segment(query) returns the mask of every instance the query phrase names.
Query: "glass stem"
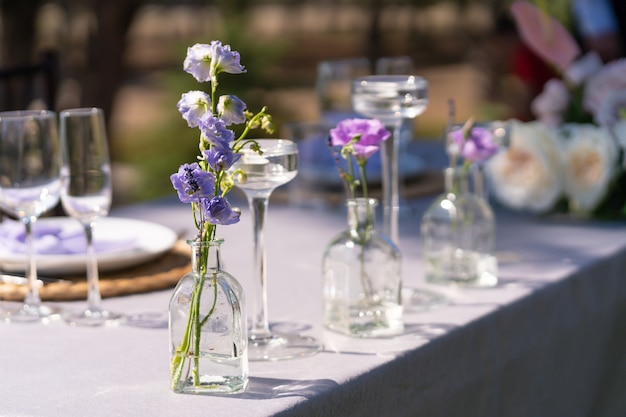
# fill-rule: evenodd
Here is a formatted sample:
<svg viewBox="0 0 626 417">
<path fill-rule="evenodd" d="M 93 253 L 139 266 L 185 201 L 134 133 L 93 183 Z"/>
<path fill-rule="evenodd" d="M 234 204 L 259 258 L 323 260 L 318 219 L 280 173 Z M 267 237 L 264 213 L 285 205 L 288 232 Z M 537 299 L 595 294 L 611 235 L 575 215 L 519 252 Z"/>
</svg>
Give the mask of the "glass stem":
<svg viewBox="0 0 626 417">
<path fill-rule="evenodd" d="M 28 280 L 28 290 L 24 302 L 27 307 L 36 307 L 40 306 L 41 302 L 38 289 L 37 272 L 35 256 L 34 239 L 32 231 L 32 227 L 36 219 L 31 217 L 26 217 L 23 221 L 25 227 L 28 256 L 27 274 Z"/>
<path fill-rule="evenodd" d="M 391 138 L 383 142 L 382 151 L 382 177 L 383 207 L 383 232 L 397 245 L 399 245 L 399 234 L 398 230 L 399 212 L 399 178 L 398 169 L 399 147 L 402 123 L 402 119 L 399 119 L 393 126 L 393 134 Z"/>
<path fill-rule="evenodd" d="M 254 224 L 253 235 L 254 233 L 253 249 L 254 253 L 253 266 L 254 299 L 253 300 L 253 324 L 250 337 L 255 340 L 265 339 L 271 337 L 269 326 L 267 310 L 266 260 L 264 236 L 264 226 L 269 197 L 267 196 L 257 196 L 249 198 L 249 204 Z"/>
<path fill-rule="evenodd" d="M 85 231 L 87 246 L 86 250 L 87 254 L 87 273 L 88 295 L 87 293 L 88 310 L 99 310 L 101 302 L 101 297 L 99 285 L 99 278 L 98 273 L 97 260 L 93 243 L 93 223 L 85 223 L 83 226 Z"/>
</svg>

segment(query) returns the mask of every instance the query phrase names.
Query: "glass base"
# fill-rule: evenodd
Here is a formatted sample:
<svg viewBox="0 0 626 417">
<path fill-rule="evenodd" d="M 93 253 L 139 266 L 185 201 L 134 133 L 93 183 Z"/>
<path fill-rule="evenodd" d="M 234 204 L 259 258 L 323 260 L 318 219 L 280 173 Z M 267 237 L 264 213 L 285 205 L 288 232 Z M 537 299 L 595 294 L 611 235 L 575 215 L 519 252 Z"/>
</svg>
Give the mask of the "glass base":
<svg viewBox="0 0 626 417">
<path fill-rule="evenodd" d="M 58 319 L 63 309 L 42 304 L 34 305 L 25 304 L 16 309 L 3 309 L 2 314 L 3 320 L 8 323 L 21 323 L 38 322 L 47 323 L 52 320 Z"/>
<path fill-rule="evenodd" d="M 178 353 L 172 360 L 172 364 L 176 363 L 180 365 L 180 371 L 187 375 L 183 376 L 172 370 L 171 377 L 176 379 L 171 380 L 173 391 L 177 393 L 190 394 L 236 394 L 244 391 L 248 381 L 248 362 L 245 355 L 236 357 L 208 352 L 200 352 L 200 355 L 186 355 Z"/>
<path fill-rule="evenodd" d="M 70 313 L 63 316 L 64 320 L 70 325 L 94 327 L 99 326 L 114 326 L 119 324 L 124 320 L 125 316 L 119 313 L 111 312 L 107 310 L 97 309 L 86 309 L 76 313 Z"/>
<path fill-rule="evenodd" d="M 248 359 L 251 361 L 275 361 L 292 359 L 308 357 L 318 353 L 323 349 L 323 345 L 314 338 L 307 336 L 292 334 L 271 334 L 270 336 L 258 338 L 251 335 L 248 341 Z"/>
<path fill-rule="evenodd" d="M 439 251 L 432 251 L 423 255 L 426 260 L 425 280 L 430 283 L 442 285 L 448 285 L 464 287 L 492 287 L 497 285 L 498 265 L 497 258 L 489 253 L 478 251 L 469 250 L 452 247 L 448 247 Z"/>
<path fill-rule="evenodd" d="M 404 332 L 403 311 L 403 306 L 395 302 L 378 302 L 371 300 L 362 300 L 357 301 L 343 300 L 325 301 L 323 324 L 327 329 L 353 337 L 368 338 L 385 338 L 399 335 Z"/>
<path fill-rule="evenodd" d="M 207 395 L 216 394 L 236 394 L 244 392 L 247 385 L 247 381 L 239 377 L 232 377 L 210 376 L 203 375 L 199 378 L 201 379 L 200 384 L 194 385 L 192 377 L 177 384 L 173 389 L 174 393 L 185 394 Z"/>
<path fill-rule="evenodd" d="M 401 293 L 403 306 L 406 312 L 411 312 L 424 311 L 439 307 L 448 304 L 449 301 L 447 297 L 434 291 L 420 288 L 403 288 Z"/>
</svg>

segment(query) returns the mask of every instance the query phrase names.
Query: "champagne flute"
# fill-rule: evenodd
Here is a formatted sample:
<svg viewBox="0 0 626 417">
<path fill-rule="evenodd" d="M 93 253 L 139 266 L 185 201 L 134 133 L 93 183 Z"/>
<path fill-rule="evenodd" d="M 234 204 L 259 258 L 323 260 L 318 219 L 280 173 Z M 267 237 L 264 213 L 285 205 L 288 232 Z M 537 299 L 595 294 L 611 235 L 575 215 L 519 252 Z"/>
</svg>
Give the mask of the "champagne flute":
<svg viewBox="0 0 626 417">
<path fill-rule="evenodd" d="M 83 226 L 86 237 L 86 266 L 88 291 L 86 308 L 80 312 L 69 313 L 64 317 L 67 322 L 74 325 L 95 326 L 116 323 L 124 317 L 120 314 L 101 308 L 101 297 L 99 282 L 97 259 L 93 243 L 93 233 L 98 219 L 108 215 L 111 203 L 111 173 L 105 124 L 103 110 L 96 108 L 80 108 L 61 111 L 60 116 L 60 130 L 64 148 L 63 185 L 61 195 L 62 206 L 68 215 L 78 220 Z"/>
<path fill-rule="evenodd" d="M 253 302 L 253 322 L 249 337 L 248 355 L 250 360 L 265 361 L 288 359 L 312 355 L 321 350 L 321 345 L 312 337 L 294 334 L 277 334 L 270 331 L 267 310 L 266 254 L 264 243 L 264 225 L 269 198 L 274 189 L 290 181 L 296 177 L 298 166 L 298 147 L 293 141 L 280 139 L 256 139 L 262 151 L 262 155 L 248 148 L 242 150 L 243 155 L 232 167 L 232 171 L 241 170 L 245 175 L 245 181 L 236 175 L 234 184 L 246 194 L 254 224 L 254 234 L 253 249 L 254 253 L 253 266 L 254 295 Z"/>
<path fill-rule="evenodd" d="M 0 113 L 0 204 L 3 210 L 16 217 L 24 224 L 27 253 L 26 273 L 28 280 L 28 286 L 23 305 L 16 311 L 9 310 L 2 313 L 4 320 L 10 322 L 32 322 L 37 321 L 48 322 L 50 318 L 59 314 L 60 309 L 42 304 L 39 294 L 33 232 L 33 226 L 40 215 L 54 207 L 58 203 L 61 186 L 61 147 L 57 129 L 56 113 L 49 111 L 14 111 Z"/>
</svg>

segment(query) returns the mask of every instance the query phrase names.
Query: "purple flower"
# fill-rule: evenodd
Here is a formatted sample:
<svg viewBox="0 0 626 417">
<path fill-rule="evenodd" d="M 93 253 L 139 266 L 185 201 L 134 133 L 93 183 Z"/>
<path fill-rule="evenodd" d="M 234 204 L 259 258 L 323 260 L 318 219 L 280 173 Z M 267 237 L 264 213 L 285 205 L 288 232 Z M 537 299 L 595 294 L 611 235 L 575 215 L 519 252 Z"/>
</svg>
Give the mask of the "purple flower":
<svg viewBox="0 0 626 417">
<path fill-rule="evenodd" d="M 213 66 L 215 69 L 215 75 L 221 72 L 224 72 L 232 74 L 245 73 L 246 71 L 244 67 L 240 63 L 240 56 L 238 52 L 232 51 L 230 45 L 224 45 L 219 41 L 213 41 L 211 42 Z"/>
<path fill-rule="evenodd" d="M 224 95 L 219 98 L 217 110 L 220 117 L 226 125 L 243 123 L 247 120 L 244 112 L 246 108 L 246 104 L 235 95 Z"/>
<path fill-rule="evenodd" d="M 494 140 L 493 135 L 490 130 L 485 128 L 475 126 L 470 129 L 470 135 L 465 139 L 464 129 L 460 129 L 453 131 L 449 134 L 450 145 L 465 159 L 471 162 L 479 162 L 487 160 L 498 151 L 498 145 Z"/>
<path fill-rule="evenodd" d="M 240 153 L 233 152 L 229 149 L 225 149 L 214 147 L 209 150 L 204 151 L 204 156 L 206 160 L 213 170 L 217 171 L 220 170 L 227 170 L 241 157 Z"/>
<path fill-rule="evenodd" d="M 228 149 L 230 144 L 234 139 L 234 132 L 226 128 L 226 126 L 224 122 L 210 113 L 207 113 L 197 121 L 201 131 L 205 138 L 213 145 L 220 149 Z"/>
<path fill-rule="evenodd" d="M 211 109 L 211 100 L 209 95 L 202 91 L 190 91 L 183 94 L 177 105 L 179 111 L 187 122 L 189 127 L 198 127 L 198 120 Z"/>
<path fill-rule="evenodd" d="M 239 221 L 241 212 L 238 208 L 233 208 L 225 197 L 216 196 L 205 202 L 205 209 L 208 219 L 211 224 L 228 225 L 236 223 Z"/>
<path fill-rule="evenodd" d="M 340 122 L 335 128 L 330 130 L 331 145 L 344 147 L 349 146 L 353 147 L 353 152 L 357 159 L 366 160 L 378 151 L 382 142 L 391 136 L 391 132 L 389 132 L 379 120 L 375 119 L 347 119 Z"/>
<path fill-rule="evenodd" d="M 201 169 L 198 163 L 184 164 L 180 166 L 178 172 L 169 176 L 174 188 L 177 192 L 181 202 L 186 203 L 198 202 L 201 198 L 208 198 L 214 194 L 215 190 L 215 178 L 214 174 Z"/>
<path fill-rule="evenodd" d="M 240 57 L 238 52 L 232 51 L 229 45 L 222 45 L 221 41 L 214 40 L 210 45 L 206 44 L 196 44 L 188 48 L 187 55 L 184 61 L 184 70 L 192 75 L 200 82 L 204 82 L 211 81 L 217 83 L 217 74 L 224 72 L 235 74 L 246 72 L 245 68 L 240 64 Z"/>
</svg>

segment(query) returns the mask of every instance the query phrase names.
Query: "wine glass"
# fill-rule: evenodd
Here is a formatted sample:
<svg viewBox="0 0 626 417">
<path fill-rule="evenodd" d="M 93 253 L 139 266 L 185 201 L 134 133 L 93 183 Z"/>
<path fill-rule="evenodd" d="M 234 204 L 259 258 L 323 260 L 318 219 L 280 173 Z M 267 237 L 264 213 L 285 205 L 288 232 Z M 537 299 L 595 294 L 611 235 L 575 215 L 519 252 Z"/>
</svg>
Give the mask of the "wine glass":
<svg viewBox="0 0 626 417">
<path fill-rule="evenodd" d="M 378 58 L 375 63 L 375 73 L 378 75 L 400 75 L 412 73 L 414 68 L 414 60 L 409 56 L 403 55 L 401 56 L 390 56 Z"/>
<path fill-rule="evenodd" d="M 399 232 L 398 225 L 400 208 L 399 199 L 399 172 L 398 161 L 402 127 L 405 120 L 415 118 L 426 110 L 428 103 L 428 82 L 424 78 L 413 75 L 375 75 L 356 78 L 352 83 L 352 101 L 354 109 L 357 113 L 367 117 L 376 118 L 393 129 L 393 140 L 385 141 L 382 148 L 382 175 L 383 207 L 384 211 L 383 224 L 384 233 L 391 238 L 394 243 L 399 246 Z M 407 309 L 419 310 L 443 304 L 447 301 L 444 296 L 424 289 L 404 288 L 403 293 L 404 303 Z"/>
<path fill-rule="evenodd" d="M 61 147 L 57 129 L 56 113 L 49 111 L 15 111 L 0 113 L 0 204 L 3 210 L 19 219 L 25 226 L 25 234 L 27 253 L 26 275 L 28 279 L 28 286 L 23 305 L 17 310 L 8 310 L 3 312 L 4 320 L 10 322 L 32 322 L 37 321 L 48 322 L 50 318 L 59 314 L 61 309 L 42 304 L 39 294 L 33 231 L 33 227 L 38 217 L 55 206 L 58 202 L 61 188 Z"/>
<path fill-rule="evenodd" d="M 253 258 L 253 279 L 254 283 L 253 316 L 252 328 L 249 334 L 249 360 L 270 361 L 309 356 L 321 350 L 321 345 L 312 337 L 294 334 L 275 334 L 269 328 L 267 305 L 266 254 L 264 244 L 264 225 L 269 198 L 274 189 L 290 181 L 296 177 L 298 166 L 298 147 L 293 141 L 280 139 L 260 139 L 256 141 L 261 149 L 262 155 L 248 148 L 242 150 L 243 155 L 230 170 L 240 170 L 245 173 L 245 180 L 236 175 L 234 184 L 246 194 L 254 224 Z"/>
<path fill-rule="evenodd" d="M 351 82 L 355 78 L 371 74 L 371 64 L 369 59 L 364 57 L 320 61 L 318 64 L 316 76 L 316 90 L 321 118 L 322 123 L 327 127 L 335 126 L 339 122 L 347 118 L 355 117 L 351 101 Z"/>
<path fill-rule="evenodd" d="M 406 188 L 405 190 L 406 171 L 403 167 L 410 166 L 414 160 L 409 160 L 416 157 L 410 154 L 409 145 L 413 138 L 413 118 L 403 118 L 397 136 L 398 158 L 397 162 L 398 166 L 398 198 L 399 212 L 398 216 L 409 215 L 411 211 L 406 199 Z M 388 56 L 378 58 L 375 62 L 375 74 L 380 75 L 397 75 L 412 74 L 414 71 L 414 60 L 409 56 L 401 55 L 399 56 Z"/>
<path fill-rule="evenodd" d="M 64 148 L 63 185 L 61 195 L 62 204 L 66 213 L 80 222 L 84 229 L 86 237 L 86 266 L 88 291 L 87 300 L 88 304 L 85 310 L 66 314 L 64 318 L 68 323 L 76 325 L 95 326 L 107 324 L 114 324 L 123 318 L 121 314 L 108 311 L 101 307 L 97 259 L 93 243 L 93 233 L 98 219 L 108 215 L 111 203 L 111 173 L 106 132 L 103 111 L 97 108 L 80 108 L 61 111 L 60 116 L 60 130 Z"/>
</svg>

